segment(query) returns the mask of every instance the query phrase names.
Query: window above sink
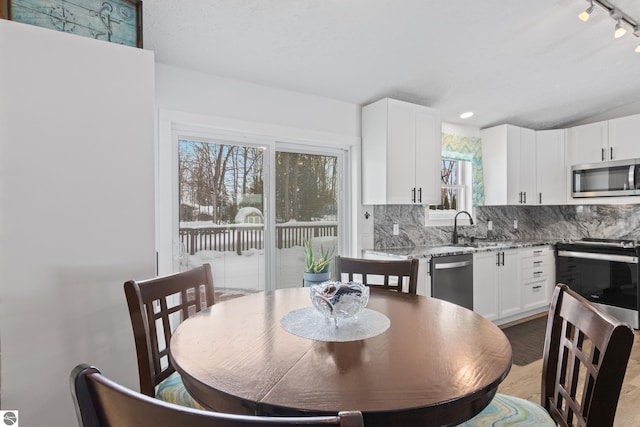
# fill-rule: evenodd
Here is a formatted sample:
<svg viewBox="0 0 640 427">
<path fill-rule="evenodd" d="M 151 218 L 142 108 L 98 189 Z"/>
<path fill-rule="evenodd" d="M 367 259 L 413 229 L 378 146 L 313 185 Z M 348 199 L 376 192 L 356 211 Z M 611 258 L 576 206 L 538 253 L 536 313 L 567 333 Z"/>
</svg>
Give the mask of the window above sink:
<svg viewBox="0 0 640 427">
<path fill-rule="evenodd" d="M 456 213 L 462 210 L 472 211 L 472 163 L 469 161 L 447 158 L 443 157 L 441 163 L 441 201 L 439 205 L 430 205 L 426 208 L 425 217 L 425 225 L 451 225 L 454 217 Z M 460 218 L 460 225 L 469 225 L 468 219 Z"/>
</svg>

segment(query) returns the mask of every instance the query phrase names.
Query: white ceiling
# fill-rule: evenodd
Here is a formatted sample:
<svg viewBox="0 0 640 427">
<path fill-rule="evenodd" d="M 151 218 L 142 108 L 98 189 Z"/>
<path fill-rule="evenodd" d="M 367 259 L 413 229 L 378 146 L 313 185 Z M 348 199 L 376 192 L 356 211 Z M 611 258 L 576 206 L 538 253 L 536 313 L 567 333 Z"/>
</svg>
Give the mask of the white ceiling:
<svg viewBox="0 0 640 427">
<path fill-rule="evenodd" d="M 620 107 L 640 105 L 640 54 L 633 52 L 640 41 L 629 27 L 626 37 L 613 39 L 615 21 L 599 6 L 586 24 L 576 16 L 589 5 L 585 0 L 155 0 L 144 0 L 144 48 L 154 50 L 158 62 L 196 70 L 221 76 L 364 105 L 386 96 L 439 108 L 443 121 L 481 127 L 507 123 L 537 129 L 563 127 Z M 640 21 L 640 0 L 609 0 L 637 21 Z M 459 114 L 469 110 L 476 112 L 471 119 L 461 120 Z"/>
</svg>

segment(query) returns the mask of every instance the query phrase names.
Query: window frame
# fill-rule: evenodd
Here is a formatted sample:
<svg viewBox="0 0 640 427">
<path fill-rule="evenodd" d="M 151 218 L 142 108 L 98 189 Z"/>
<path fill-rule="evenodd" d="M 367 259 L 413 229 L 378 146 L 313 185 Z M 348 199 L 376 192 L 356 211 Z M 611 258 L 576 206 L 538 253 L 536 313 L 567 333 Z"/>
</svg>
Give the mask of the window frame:
<svg viewBox="0 0 640 427">
<path fill-rule="evenodd" d="M 460 189 L 461 196 L 458 201 L 458 210 L 451 209 L 446 211 L 442 210 L 430 209 L 433 204 L 425 206 L 425 226 L 432 226 L 452 225 L 455 215 L 459 212 L 463 210 L 467 211 L 474 215 L 472 207 L 473 183 L 472 162 L 468 160 L 456 159 L 443 157 L 442 161 L 448 160 L 457 162 L 458 174 L 461 184 L 452 185 L 450 184 L 441 184 L 440 188 L 453 188 Z M 458 222 L 462 225 L 469 224 L 469 219 L 465 216 L 464 218 L 460 217 Z"/>
</svg>

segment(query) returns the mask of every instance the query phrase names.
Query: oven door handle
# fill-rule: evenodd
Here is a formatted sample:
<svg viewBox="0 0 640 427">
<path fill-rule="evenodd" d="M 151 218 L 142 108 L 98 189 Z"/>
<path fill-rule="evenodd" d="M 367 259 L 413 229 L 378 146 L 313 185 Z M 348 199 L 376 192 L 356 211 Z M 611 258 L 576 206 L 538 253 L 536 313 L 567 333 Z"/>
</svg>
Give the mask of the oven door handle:
<svg viewBox="0 0 640 427">
<path fill-rule="evenodd" d="M 618 262 L 633 264 L 638 264 L 638 257 L 619 255 L 596 253 L 585 252 L 571 251 L 566 251 L 562 250 L 558 252 L 558 257 L 569 257 L 587 259 L 600 260 Z"/>
</svg>

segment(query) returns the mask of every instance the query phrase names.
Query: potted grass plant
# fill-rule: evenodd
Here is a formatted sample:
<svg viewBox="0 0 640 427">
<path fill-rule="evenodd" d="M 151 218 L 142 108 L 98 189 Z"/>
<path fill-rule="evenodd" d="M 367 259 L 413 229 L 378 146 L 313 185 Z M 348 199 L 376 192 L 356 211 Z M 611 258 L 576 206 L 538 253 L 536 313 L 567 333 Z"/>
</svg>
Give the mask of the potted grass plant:
<svg viewBox="0 0 640 427">
<path fill-rule="evenodd" d="M 330 279 L 330 261 L 331 251 L 326 251 L 321 247 L 319 255 L 318 257 L 314 252 L 310 240 L 305 240 L 304 244 L 305 252 L 305 270 L 303 274 L 304 282 L 304 286 L 310 286 L 316 284 L 321 283 Z"/>
</svg>

